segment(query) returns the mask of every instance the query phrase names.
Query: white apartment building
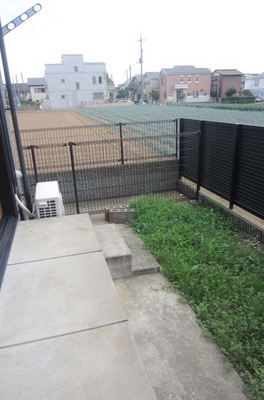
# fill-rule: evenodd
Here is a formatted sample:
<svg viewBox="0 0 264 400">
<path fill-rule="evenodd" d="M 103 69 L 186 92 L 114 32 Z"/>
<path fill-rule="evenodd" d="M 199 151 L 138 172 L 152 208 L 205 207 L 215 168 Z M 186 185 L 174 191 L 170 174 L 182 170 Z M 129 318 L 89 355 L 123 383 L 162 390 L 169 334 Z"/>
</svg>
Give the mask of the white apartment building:
<svg viewBox="0 0 264 400">
<path fill-rule="evenodd" d="M 78 108 L 83 106 L 86 104 L 92 104 L 103 103 L 107 101 L 107 84 L 106 63 L 92 63 L 84 62 L 83 55 L 62 55 L 62 59 L 60 64 L 45 64 L 45 71 L 46 99 L 44 103 L 44 108 L 58 109 L 61 108 Z"/>
<path fill-rule="evenodd" d="M 253 95 L 262 100 L 263 102 L 264 98 L 264 73 L 260 73 L 262 74 L 246 74 L 245 77 L 245 82 L 244 89 L 247 89 L 251 91 Z"/>
</svg>

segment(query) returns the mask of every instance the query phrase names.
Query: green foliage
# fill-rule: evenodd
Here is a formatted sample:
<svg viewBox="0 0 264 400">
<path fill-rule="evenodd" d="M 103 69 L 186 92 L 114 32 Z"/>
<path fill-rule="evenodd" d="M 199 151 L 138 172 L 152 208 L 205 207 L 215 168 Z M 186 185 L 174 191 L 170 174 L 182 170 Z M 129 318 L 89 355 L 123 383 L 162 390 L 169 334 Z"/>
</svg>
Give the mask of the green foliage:
<svg viewBox="0 0 264 400">
<path fill-rule="evenodd" d="M 232 86 L 232 87 L 227 90 L 225 94 L 226 94 L 227 97 L 230 97 L 236 94 L 236 88 Z"/>
<path fill-rule="evenodd" d="M 242 104 L 254 103 L 255 101 L 255 97 L 249 96 L 243 96 L 241 97 L 228 97 L 222 98 L 222 103 Z"/>
<path fill-rule="evenodd" d="M 117 91 L 116 98 L 128 98 L 129 96 L 129 90 L 126 86 L 126 88 L 124 88 L 120 86 Z"/>
<path fill-rule="evenodd" d="M 248 89 L 246 89 L 242 91 L 242 96 L 251 97 L 255 97 L 252 92 Z"/>
<path fill-rule="evenodd" d="M 172 282 L 174 287 L 183 294 L 195 311 L 202 325 L 208 330 L 218 346 L 237 370 L 257 400 L 264 399 L 264 343 L 263 339 L 264 317 L 264 255 L 260 244 L 255 240 L 246 239 L 235 227 L 231 219 L 221 212 L 204 205 L 191 206 L 152 199 L 141 198 L 131 203 L 137 214 L 137 218 L 132 222 L 132 226 L 161 265 L 164 272 Z"/>
<path fill-rule="evenodd" d="M 152 89 L 149 93 L 149 94 L 153 101 L 155 101 L 159 100 L 159 90 L 157 89 Z"/>
<path fill-rule="evenodd" d="M 111 78 L 107 72 L 107 83 L 110 84 L 114 84 L 114 82 Z"/>
</svg>

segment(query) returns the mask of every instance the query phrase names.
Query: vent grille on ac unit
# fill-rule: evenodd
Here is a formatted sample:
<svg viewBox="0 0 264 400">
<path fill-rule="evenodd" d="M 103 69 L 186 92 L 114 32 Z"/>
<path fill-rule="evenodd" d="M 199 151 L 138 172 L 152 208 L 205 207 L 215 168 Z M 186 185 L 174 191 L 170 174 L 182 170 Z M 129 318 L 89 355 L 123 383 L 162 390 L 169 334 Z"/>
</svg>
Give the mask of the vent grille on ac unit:
<svg viewBox="0 0 264 400">
<path fill-rule="evenodd" d="M 56 217 L 57 215 L 57 211 L 56 204 L 55 200 L 51 200 L 46 202 L 44 203 L 46 204 L 39 203 L 39 217 L 42 218 Z"/>
</svg>

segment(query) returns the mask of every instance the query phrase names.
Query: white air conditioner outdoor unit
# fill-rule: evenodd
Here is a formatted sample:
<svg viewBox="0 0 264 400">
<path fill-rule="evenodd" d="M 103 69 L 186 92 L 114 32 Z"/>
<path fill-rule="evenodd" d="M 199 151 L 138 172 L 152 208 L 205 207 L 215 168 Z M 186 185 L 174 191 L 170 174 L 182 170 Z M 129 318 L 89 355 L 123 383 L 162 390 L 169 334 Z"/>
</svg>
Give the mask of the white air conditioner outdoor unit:
<svg viewBox="0 0 264 400">
<path fill-rule="evenodd" d="M 51 181 L 49 182 L 43 182 L 37 183 L 36 187 L 35 198 L 35 204 L 36 218 L 47 218 L 60 216 L 64 216 L 64 208 L 61 194 L 59 191 L 58 181 Z"/>
</svg>

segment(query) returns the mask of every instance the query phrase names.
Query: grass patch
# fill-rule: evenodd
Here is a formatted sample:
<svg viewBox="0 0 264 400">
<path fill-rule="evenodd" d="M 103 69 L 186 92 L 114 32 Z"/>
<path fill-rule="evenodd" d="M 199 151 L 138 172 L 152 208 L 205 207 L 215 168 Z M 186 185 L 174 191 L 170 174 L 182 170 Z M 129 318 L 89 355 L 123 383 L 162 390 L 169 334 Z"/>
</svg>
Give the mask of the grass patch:
<svg viewBox="0 0 264 400">
<path fill-rule="evenodd" d="M 254 396 L 255 400 L 264 399 L 264 343 L 263 339 L 264 319 L 264 253 L 259 243 L 255 240 L 246 238 L 233 224 L 231 220 L 220 211 L 216 211 L 207 205 L 186 205 L 149 198 L 141 198 L 131 203 L 137 214 L 136 219 L 132 221 L 132 226 L 136 233 L 140 235 L 147 248 L 155 257 L 175 288 L 182 293 L 196 313 L 201 324 L 208 330 L 219 347 L 240 374 L 245 383 Z"/>
</svg>

